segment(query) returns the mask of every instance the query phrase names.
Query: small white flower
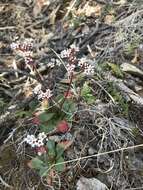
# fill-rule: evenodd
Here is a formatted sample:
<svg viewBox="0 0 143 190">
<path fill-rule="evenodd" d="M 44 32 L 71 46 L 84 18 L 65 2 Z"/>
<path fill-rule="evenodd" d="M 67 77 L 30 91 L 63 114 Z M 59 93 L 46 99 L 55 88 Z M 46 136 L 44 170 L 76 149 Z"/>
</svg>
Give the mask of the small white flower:
<svg viewBox="0 0 143 190">
<path fill-rule="evenodd" d="M 44 145 L 44 144 L 43 140 L 39 139 L 36 141 L 36 146 L 39 147 Z"/>
<path fill-rule="evenodd" d="M 54 62 L 51 62 L 47 64 L 48 66 L 48 67 L 52 68 L 56 65 L 55 64 Z"/>
<path fill-rule="evenodd" d="M 27 64 L 33 63 L 33 59 L 29 57 L 24 57 L 26 65 Z"/>
<path fill-rule="evenodd" d="M 51 90 L 49 89 L 47 89 L 46 92 L 40 91 L 40 94 L 39 92 L 38 97 L 39 101 L 41 99 L 46 99 L 44 98 L 48 99 L 53 95 Z"/>
<path fill-rule="evenodd" d="M 79 51 L 79 47 L 76 47 L 75 44 L 72 44 L 70 47 L 70 48 L 75 50 L 77 53 Z"/>
<path fill-rule="evenodd" d="M 68 64 L 67 65 L 66 67 L 67 71 L 69 77 L 74 70 L 75 68 L 75 65 L 71 64 L 72 65 Z"/>
<path fill-rule="evenodd" d="M 44 153 L 41 152 L 37 152 L 38 156 L 40 156 Z"/>
<path fill-rule="evenodd" d="M 33 91 L 35 95 L 36 93 L 36 95 L 40 93 L 41 93 L 41 88 L 42 88 L 41 84 L 38 84 L 34 89 Z"/>
<path fill-rule="evenodd" d="M 84 72 L 85 75 L 93 75 L 94 73 L 94 66 L 90 65 L 89 65 L 85 67 Z"/>
<path fill-rule="evenodd" d="M 36 145 L 36 140 L 37 140 L 35 136 L 33 135 L 26 135 L 28 136 L 24 139 L 24 143 L 25 142 L 30 145 L 32 146 L 30 147 L 35 147 Z"/>
<path fill-rule="evenodd" d="M 80 60 L 79 58 L 78 66 L 83 67 L 87 61 L 87 59 L 85 58 L 81 58 Z"/>
<path fill-rule="evenodd" d="M 17 43 L 13 42 L 13 44 L 12 42 L 10 46 L 12 50 L 13 48 L 14 50 L 18 48 L 19 48 L 19 43 Z"/>
<path fill-rule="evenodd" d="M 31 38 L 25 38 L 23 42 L 21 44 L 24 46 L 22 47 L 27 46 L 28 48 L 32 48 L 33 46 L 33 39 Z"/>
<path fill-rule="evenodd" d="M 61 65 L 61 61 L 58 59 L 56 59 L 56 65 L 60 66 Z"/>
<path fill-rule="evenodd" d="M 42 132 L 38 134 L 38 138 L 39 140 L 43 140 L 47 137 L 45 133 L 46 132 Z"/>
<path fill-rule="evenodd" d="M 61 55 L 61 58 L 68 58 L 70 54 L 70 51 L 68 50 L 63 50 L 60 55 Z"/>
<path fill-rule="evenodd" d="M 28 56 L 32 57 L 33 55 L 33 51 L 25 51 L 24 54 L 25 57 L 29 57 Z"/>
</svg>

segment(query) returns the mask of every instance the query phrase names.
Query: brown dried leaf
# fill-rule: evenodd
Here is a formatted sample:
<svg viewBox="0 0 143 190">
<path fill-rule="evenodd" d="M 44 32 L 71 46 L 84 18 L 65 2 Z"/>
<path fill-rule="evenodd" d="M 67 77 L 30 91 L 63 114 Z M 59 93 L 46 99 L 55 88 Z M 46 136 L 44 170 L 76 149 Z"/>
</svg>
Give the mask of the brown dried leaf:
<svg viewBox="0 0 143 190">
<path fill-rule="evenodd" d="M 46 180 L 48 185 L 52 186 L 50 185 L 52 185 L 55 174 L 55 172 L 52 168 L 49 172 L 49 175 L 47 176 L 47 180 Z"/>
<path fill-rule="evenodd" d="M 41 103 L 41 105 L 42 109 L 47 108 L 48 108 L 49 104 L 48 99 L 43 99 Z"/>
<path fill-rule="evenodd" d="M 72 145 L 73 141 L 71 140 L 67 140 L 65 141 L 59 142 L 58 145 L 60 145 L 65 151 L 67 149 Z"/>
<path fill-rule="evenodd" d="M 95 17 L 102 15 L 101 14 L 102 6 L 98 4 L 96 4 L 93 6 L 92 6 L 87 3 L 88 4 L 84 4 L 86 5 L 82 8 L 79 8 L 76 12 L 77 15 L 79 15 L 83 14 L 88 17 L 92 16 Z"/>
<path fill-rule="evenodd" d="M 33 169 L 32 165 L 32 161 L 31 160 L 27 162 L 27 166 L 32 169 Z"/>
<path fill-rule="evenodd" d="M 43 6 L 47 5 L 47 7 L 50 3 L 49 0 L 36 0 L 35 3 L 35 5 L 33 9 L 33 14 L 35 18 L 41 11 L 43 7 Z"/>
<path fill-rule="evenodd" d="M 131 63 L 136 64 L 140 63 L 138 61 L 139 55 L 137 50 L 135 50 L 134 58 L 131 60 Z"/>
<path fill-rule="evenodd" d="M 105 23 L 110 25 L 111 24 L 113 23 L 115 17 L 113 16 L 115 15 L 106 15 L 105 19 L 104 20 Z"/>
</svg>

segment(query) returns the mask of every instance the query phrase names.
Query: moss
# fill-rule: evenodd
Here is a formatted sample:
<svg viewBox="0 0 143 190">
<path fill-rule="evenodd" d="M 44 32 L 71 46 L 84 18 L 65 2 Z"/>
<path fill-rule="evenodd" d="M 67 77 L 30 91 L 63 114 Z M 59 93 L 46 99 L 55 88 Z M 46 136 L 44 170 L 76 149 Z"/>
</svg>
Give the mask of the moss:
<svg viewBox="0 0 143 190">
<path fill-rule="evenodd" d="M 120 113 L 124 115 L 124 116 L 128 116 L 128 110 L 129 108 L 128 103 L 125 99 L 120 92 L 121 91 L 118 91 L 115 87 L 113 82 L 111 83 L 112 82 L 108 83 L 107 91 L 108 89 L 108 91 L 114 99 L 117 104 L 118 104 Z"/>
</svg>

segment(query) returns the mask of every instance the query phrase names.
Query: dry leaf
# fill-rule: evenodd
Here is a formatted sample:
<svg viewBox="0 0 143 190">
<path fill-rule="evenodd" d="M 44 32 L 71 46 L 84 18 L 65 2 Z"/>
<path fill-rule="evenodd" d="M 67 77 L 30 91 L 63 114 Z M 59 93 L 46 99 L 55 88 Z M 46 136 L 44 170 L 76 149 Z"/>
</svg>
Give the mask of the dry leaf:
<svg viewBox="0 0 143 190">
<path fill-rule="evenodd" d="M 50 1 L 48 0 L 36 0 L 35 3 L 35 5 L 33 9 L 33 14 L 35 18 L 41 11 L 43 7 L 43 6 L 47 5 L 47 7 L 50 3 Z"/>
<path fill-rule="evenodd" d="M 131 61 L 131 63 L 136 64 L 138 63 L 138 56 L 139 58 L 138 52 L 139 51 L 135 50 L 135 53 L 134 57 Z"/>
<path fill-rule="evenodd" d="M 58 11 L 61 5 L 58 6 L 54 9 L 50 15 L 50 24 L 54 25 L 55 23 L 56 17 L 57 15 L 56 14 Z"/>
<path fill-rule="evenodd" d="M 84 7 L 77 10 L 76 13 L 78 15 L 79 15 L 83 14 L 88 17 L 93 16 L 94 17 L 102 15 L 101 14 L 102 6 L 98 4 L 93 5 L 95 6 L 90 6 L 87 2 L 87 5 L 86 3 Z"/>
<path fill-rule="evenodd" d="M 32 169 L 33 169 L 32 165 L 32 161 L 31 160 L 27 162 L 27 166 Z"/>
<path fill-rule="evenodd" d="M 90 30 L 89 26 L 85 24 L 82 29 L 82 34 L 87 34 L 91 31 Z"/>
<path fill-rule="evenodd" d="M 60 142 L 57 144 L 64 148 L 65 151 L 67 149 L 72 145 L 73 141 L 71 140 L 68 140 Z"/>
<path fill-rule="evenodd" d="M 46 180 L 48 185 L 52 186 L 50 185 L 52 185 L 55 174 L 55 172 L 52 168 L 49 172 L 48 177 L 47 175 L 47 180 Z"/>
<path fill-rule="evenodd" d="M 111 25 L 109 24 L 113 23 L 114 19 L 115 19 L 114 15 L 106 15 L 105 19 L 104 20 L 105 23 Z"/>
<path fill-rule="evenodd" d="M 70 83 L 70 79 L 63 79 L 59 82 L 66 84 L 69 84 Z"/>
<path fill-rule="evenodd" d="M 42 110 L 43 109 L 48 108 L 49 104 L 48 99 L 43 99 L 41 103 Z"/>
<path fill-rule="evenodd" d="M 30 87 L 28 87 L 24 89 L 24 94 L 26 98 L 31 97 L 33 93 L 32 90 L 32 88 Z"/>
</svg>

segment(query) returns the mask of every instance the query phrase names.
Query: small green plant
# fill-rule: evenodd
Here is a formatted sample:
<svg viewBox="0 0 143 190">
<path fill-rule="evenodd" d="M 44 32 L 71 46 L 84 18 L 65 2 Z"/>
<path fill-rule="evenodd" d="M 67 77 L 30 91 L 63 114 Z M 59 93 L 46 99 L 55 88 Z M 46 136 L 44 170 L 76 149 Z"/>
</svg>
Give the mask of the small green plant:
<svg viewBox="0 0 143 190">
<path fill-rule="evenodd" d="M 65 168 L 64 160 L 63 156 L 64 150 L 61 146 L 55 143 L 55 141 L 49 140 L 48 141 L 46 144 L 45 148 L 42 148 L 42 150 L 44 154 L 42 156 L 36 157 L 31 160 L 31 164 L 32 168 L 36 169 L 41 177 L 46 176 L 47 176 L 51 169 L 55 171 L 56 172 L 62 172 Z"/>
<path fill-rule="evenodd" d="M 112 63 L 107 63 L 108 65 L 108 67 L 110 67 L 112 71 L 112 72 L 116 77 L 123 78 L 123 74 L 119 66 L 119 65 Z"/>
<path fill-rule="evenodd" d="M 121 113 L 125 116 L 129 115 L 128 114 L 128 104 L 124 97 L 122 95 L 115 87 L 113 83 L 108 83 L 108 87 L 106 88 L 108 88 L 108 92 L 109 92 L 116 102 L 117 103 L 118 103 Z"/>
<path fill-rule="evenodd" d="M 2 113 L 6 104 L 7 103 L 5 103 L 3 98 L 0 98 L 0 113 Z"/>
<path fill-rule="evenodd" d="M 133 40 L 130 42 L 126 43 L 125 48 L 124 46 L 124 51 L 126 55 L 130 55 L 134 54 L 134 50 L 138 48 L 139 46 L 140 41 L 140 37 L 136 36 L 135 36 Z"/>
<path fill-rule="evenodd" d="M 83 99 L 87 104 L 91 104 L 95 102 L 96 99 L 94 95 L 93 97 L 92 90 L 93 89 L 89 86 L 87 82 L 85 82 L 82 89 L 81 90 L 81 96 Z"/>
</svg>

